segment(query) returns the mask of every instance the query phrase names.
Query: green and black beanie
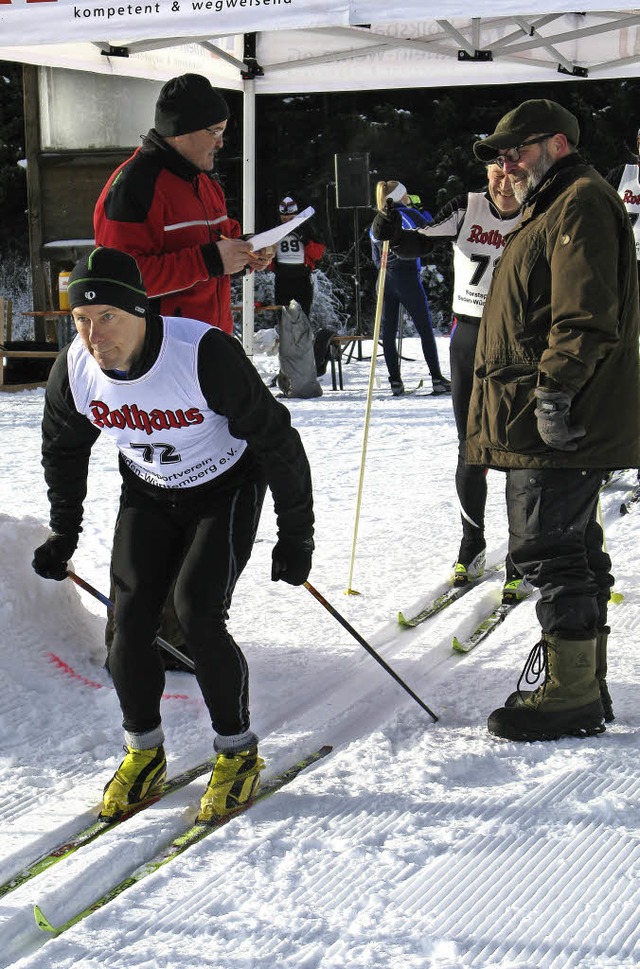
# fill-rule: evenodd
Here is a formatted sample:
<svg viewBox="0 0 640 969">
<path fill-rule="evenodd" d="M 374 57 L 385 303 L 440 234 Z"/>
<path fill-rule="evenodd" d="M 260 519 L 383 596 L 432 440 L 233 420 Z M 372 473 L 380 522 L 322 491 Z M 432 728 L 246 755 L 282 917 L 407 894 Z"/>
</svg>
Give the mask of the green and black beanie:
<svg viewBox="0 0 640 969">
<path fill-rule="evenodd" d="M 107 305 L 119 308 L 137 316 L 145 317 L 148 307 L 148 299 L 138 266 L 133 256 L 112 248 L 98 247 L 76 264 L 70 276 L 68 286 L 68 295 L 71 310 L 79 306 L 96 305 Z"/>
</svg>

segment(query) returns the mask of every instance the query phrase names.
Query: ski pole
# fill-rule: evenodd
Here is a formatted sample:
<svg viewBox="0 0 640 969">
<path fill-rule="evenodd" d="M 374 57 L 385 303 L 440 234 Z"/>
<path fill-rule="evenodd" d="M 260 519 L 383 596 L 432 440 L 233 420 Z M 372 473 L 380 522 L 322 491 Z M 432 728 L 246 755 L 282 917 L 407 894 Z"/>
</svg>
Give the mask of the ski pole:
<svg viewBox="0 0 640 969">
<path fill-rule="evenodd" d="M 605 554 L 608 554 L 605 529 L 604 526 L 604 519 L 600 496 L 602 491 L 609 479 L 606 480 L 601 487 L 596 508 L 596 518 L 597 522 L 600 526 L 602 534 L 602 549 Z M 616 591 L 613 585 L 610 589 L 610 593 L 608 602 L 612 604 L 620 604 L 624 599 L 624 594 Z"/>
<path fill-rule="evenodd" d="M 332 605 L 306 580 L 303 585 L 316 599 L 356 640 L 382 667 L 418 704 L 431 718 L 434 722 L 438 722 L 438 717 L 399 676 L 376 651 Z"/>
<path fill-rule="evenodd" d="M 77 585 L 92 595 L 109 609 L 113 609 L 113 605 L 112 601 L 87 582 L 72 571 L 68 571 L 67 576 Z M 160 647 L 190 668 L 192 670 L 196 669 L 191 659 L 170 643 L 159 636 L 155 636 L 155 641 Z"/>
<path fill-rule="evenodd" d="M 378 288 L 373 337 L 373 344 L 366 404 L 360 467 L 360 472 L 356 503 L 349 577 L 346 594 L 351 595 L 358 594 L 352 586 L 363 487 L 372 399 L 375 376 L 376 360 L 382 315 L 389 246 L 389 242 L 384 240 L 382 248 L 381 258 L 378 281 Z"/>
</svg>

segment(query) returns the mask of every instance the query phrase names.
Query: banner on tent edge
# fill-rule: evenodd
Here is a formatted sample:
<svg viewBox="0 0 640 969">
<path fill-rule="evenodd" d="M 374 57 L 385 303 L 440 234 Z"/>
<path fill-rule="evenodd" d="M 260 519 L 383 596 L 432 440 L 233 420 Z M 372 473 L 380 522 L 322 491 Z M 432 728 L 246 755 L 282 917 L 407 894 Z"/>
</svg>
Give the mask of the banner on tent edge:
<svg viewBox="0 0 640 969">
<path fill-rule="evenodd" d="M 21 0 L 0 0 L 0 35 L 3 46 L 23 46 L 27 44 L 52 44 L 52 38 L 64 38 L 64 43 L 88 41 L 130 42 L 167 37 L 185 38 L 195 36 L 212 38 L 232 33 L 349 25 L 350 0 Z"/>
</svg>

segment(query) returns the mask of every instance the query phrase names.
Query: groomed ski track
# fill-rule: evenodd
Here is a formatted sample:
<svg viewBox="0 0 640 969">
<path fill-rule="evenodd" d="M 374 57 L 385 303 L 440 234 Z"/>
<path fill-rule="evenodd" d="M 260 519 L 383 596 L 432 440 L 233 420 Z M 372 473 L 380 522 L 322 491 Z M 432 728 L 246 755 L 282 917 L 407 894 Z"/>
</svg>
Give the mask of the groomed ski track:
<svg viewBox="0 0 640 969">
<path fill-rule="evenodd" d="M 617 718 L 603 737 L 528 745 L 497 742 L 487 737 L 485 718 L 513 688 L 536 631 L 535 597 L 525 603 L 482 645 L 465 657 L 451 651 L 452 634 L 465 635 L 499 598 L 500 582 L 492 580 L 416 630 L 399 630 L 394 612 L 367 595 L 366 567 L 355 575 L 362 597 L 342 597 L 328 560 L 310 578 L 441 718 L 436 725 L 303 590 L 279 590 L 270 596 L 269 656 L 258 624 L 246 648 L 252 672 L 252 710 L 270 771 L 325 742 L 336 748 L 327 760 L 56 940 L 44 937 L 33 921 L 32 902 L 44 905 L 51 920 L 62 921 L 131 871 L 177 834 L 191 817 L 202 787 L 197 781 L 0 900 L 0 966 L 15 969 L 202 969 L 360 969 L 481 967 L 485 969 L 620 969 L 639 965 L 640 786 L 637 767 L 640 594 L 637 590 L 636 520 L 618 515 L 623 486 L 602 495 L 605 525 L 622 603 L 611 606 L 612 691 Z M 32 576 L 26 555 L 16 562 L 16 549 L 30 550 L 44 532 L 41 524 L 0 516 L 0 576 L 5 594 L 0 613 L 3 758 L 0 762 L 0 881 L 92 814 L 104 781 L 119 759 L 119 713 L 99 646 L 103 623 L 71 584 L 42 583 Z M 194 679 L 186 674 L 169 674 L 163 710 L 171 773 L 176 773 L 210 753 L 210 728 Z M 425 603 L 447 571 L 440 554 L 440 569 L 411 601 L 404 582 L 393 601 L 405 611 Z M 278 629 L 287 629 L 298 609 L 309 641 L 279 645 Z M 267 534 L 255 549 L 263 582 L 271 542 Z M 101 588 L 105 572 L 89 573 L 78 564 L 77 571 Z M 51 636 L 41 643 L 43 610 Z M 505 551 L 497 543 L 490 549 L 492 562 Z M 8 757 L 16 786 L 1 768 Z M 416 397 L 399 404 L 413 415 Z M 9 631 L 14 655 L 5 658 Z M 52 662 L 51 652 L 73 671 Z"/>
</svg>

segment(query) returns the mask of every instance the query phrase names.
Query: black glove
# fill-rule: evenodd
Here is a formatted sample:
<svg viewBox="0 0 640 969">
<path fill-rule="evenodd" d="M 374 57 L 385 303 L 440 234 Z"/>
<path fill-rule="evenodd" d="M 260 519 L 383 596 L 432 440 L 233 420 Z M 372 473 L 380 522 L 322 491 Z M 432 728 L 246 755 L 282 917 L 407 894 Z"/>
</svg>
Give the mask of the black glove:
<svg viewBox="0 0 640 969">
<path fill-rule="evenodd" d="M 211 241 L 200 246 L 201 253 L 210 278 L 224 275 L 223 261 L 216 243 Z"/>
<path fill-rule="evenodd" d="M 68 535 L 60 535 L 54 533 L 39 547 L 35 550 L 32 565 L 35 572 L 43 578 L 61 581 L 67 577 L 67 563 L 77 546 L 78 536 L 74 534 Z"/>
<path fill-rule="evenodd" d="M 372 232 L 374 237 L 379 241 L 388 241 L 392 242 L 397 241 L 401 238 L 402 232 L 402 220 L 400 212 L 395 208 L 391 208 L 383 212 L 378 212 L 375 217 L 372 226 Z"/>
<path fill-rule="evenodd" d="M 272 554 L 272 581 L 282 580 L 294 586 L 301 585 L 306 581 L 310 573 L 314 546 L 313 539 L 302 539 L 280 538 L 274 548 Z"/>
<path fill-rule="evenodd" d="M 570 426 L 569 421 L 572 397 L 566 392 L 547 389 L 539 386 L 534 392 L 538 403 L 535 412 L 538 431 L 544 443 L 555 450 L 570 451 L 576 450 L 578 446 L 576 440 L 586 435 L 586 429 L 582 426 Z"/>
</svg>

